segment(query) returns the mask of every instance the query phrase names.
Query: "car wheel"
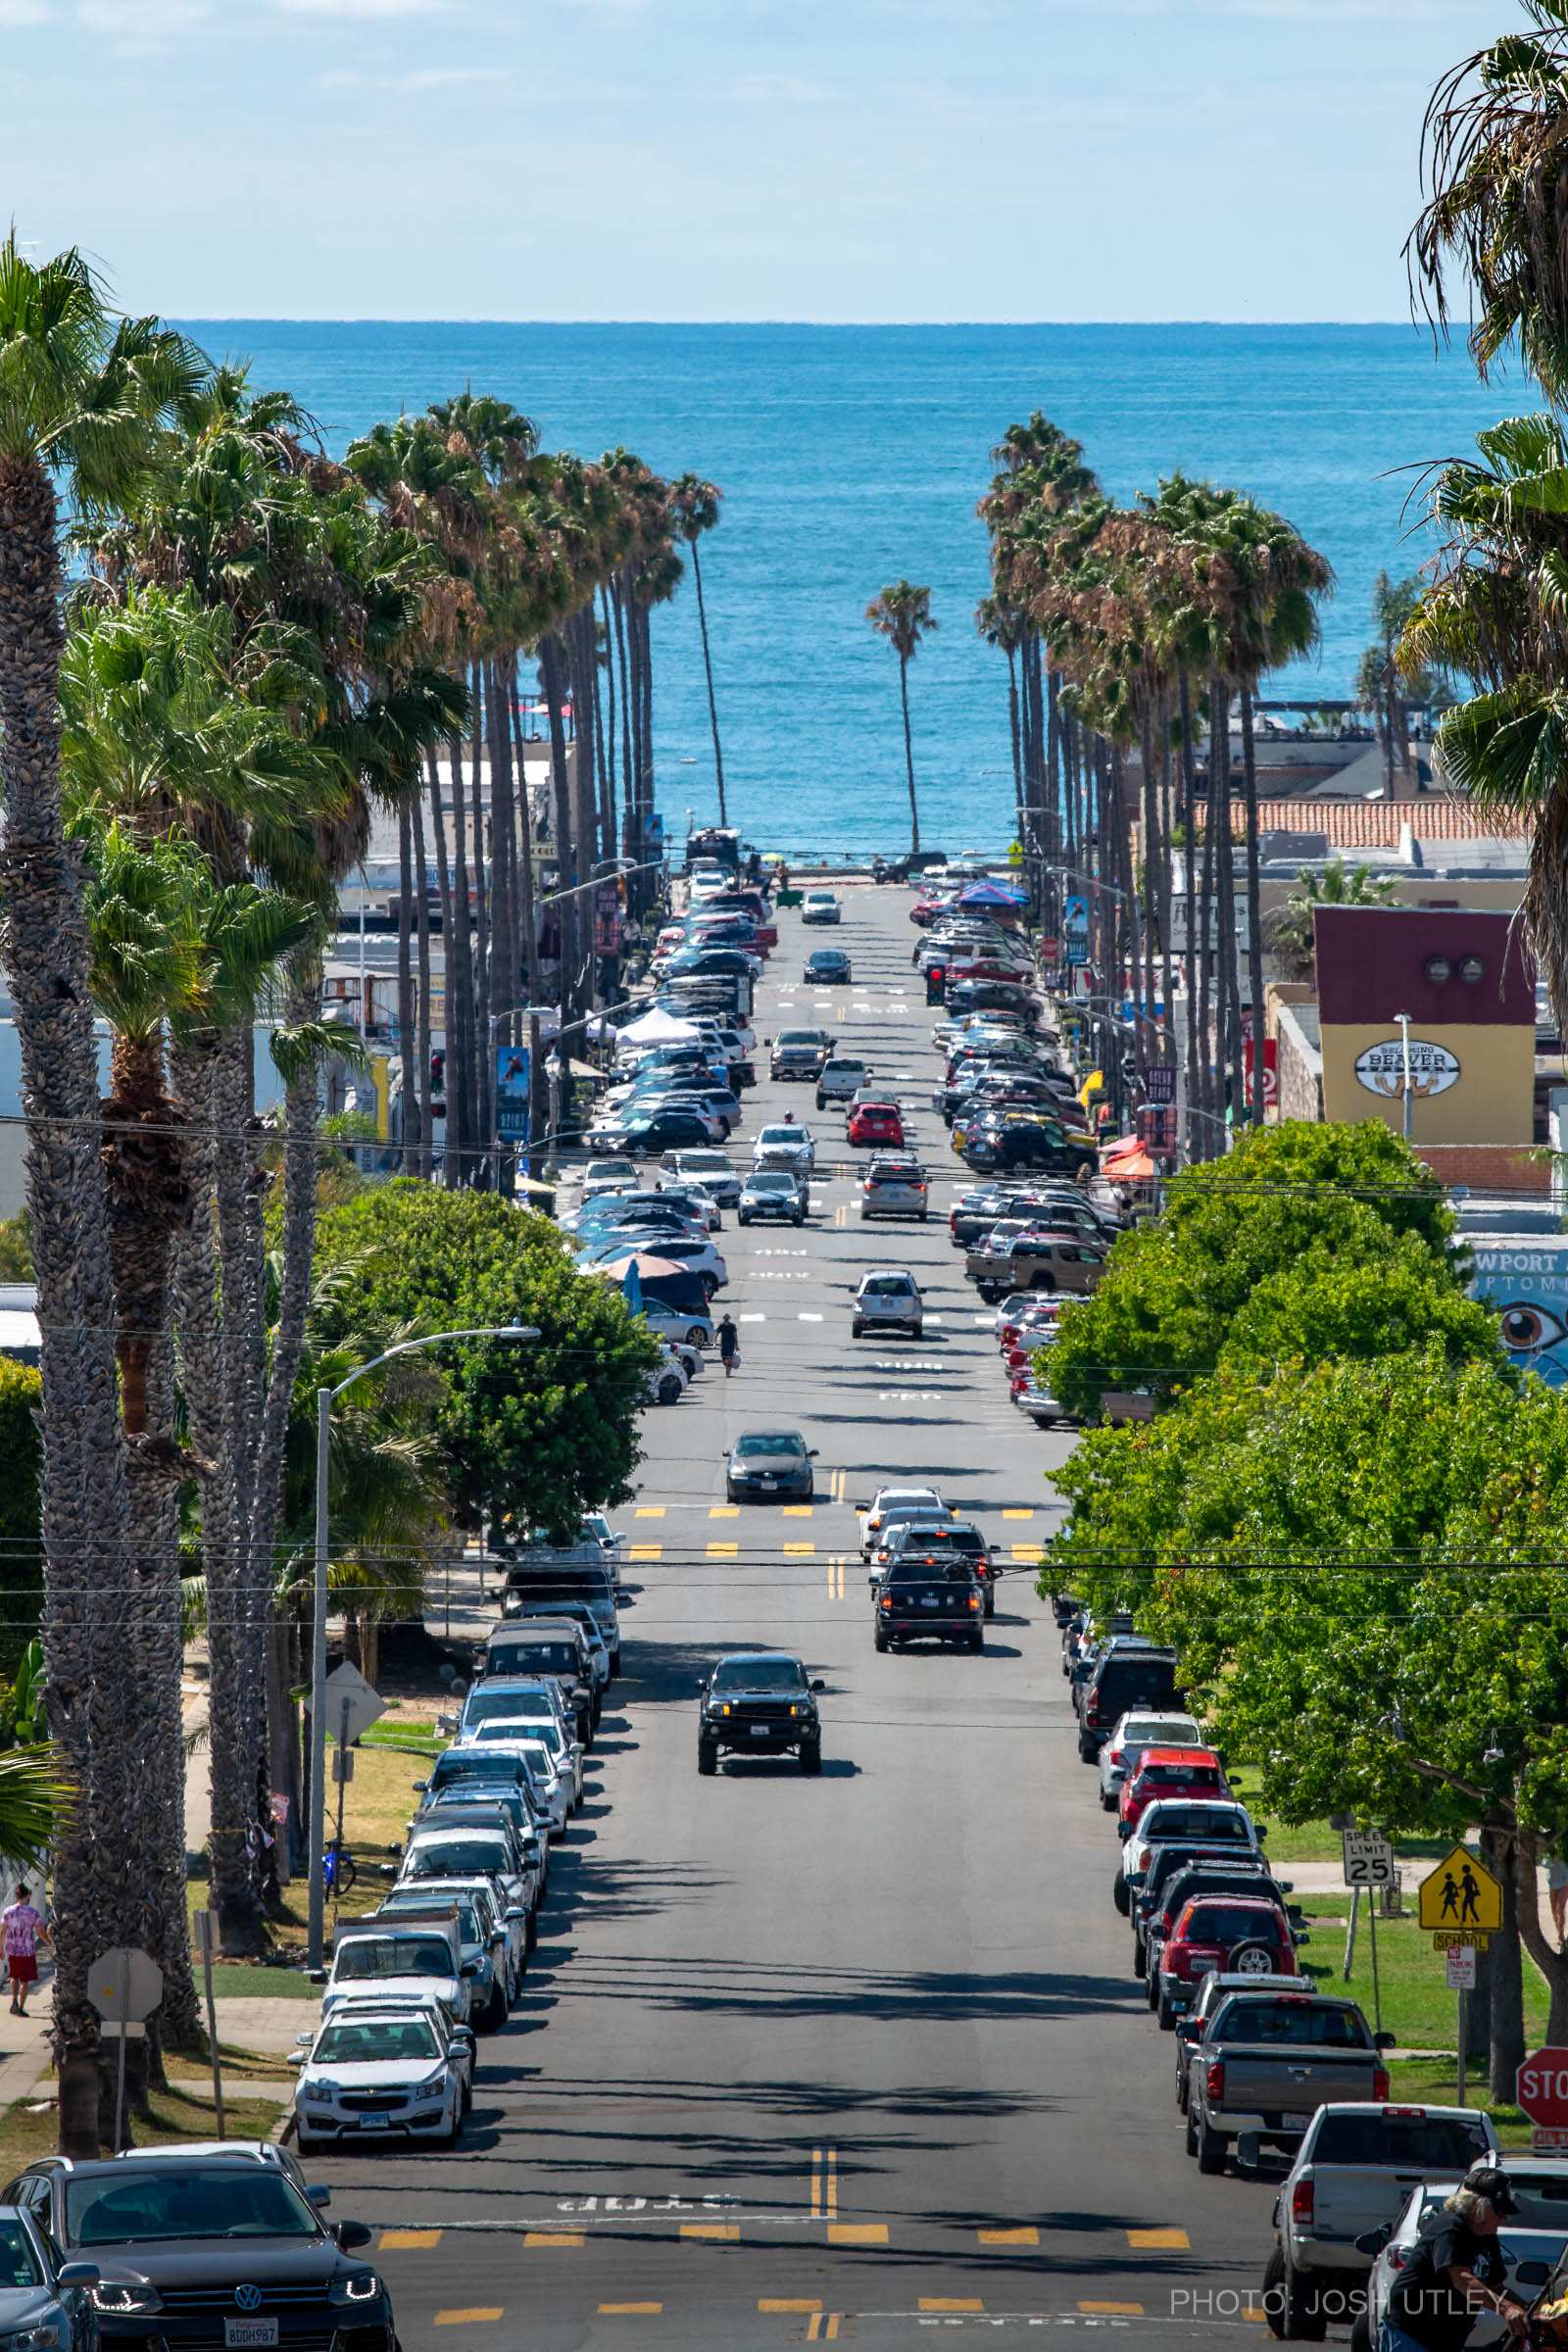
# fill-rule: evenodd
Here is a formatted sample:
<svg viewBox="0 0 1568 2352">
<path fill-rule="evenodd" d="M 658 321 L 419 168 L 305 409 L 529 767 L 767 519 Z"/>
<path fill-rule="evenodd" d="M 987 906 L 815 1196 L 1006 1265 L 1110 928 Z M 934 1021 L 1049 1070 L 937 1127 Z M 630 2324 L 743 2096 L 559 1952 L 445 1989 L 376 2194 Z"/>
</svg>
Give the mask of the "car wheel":
<svg viewBox="0 0 1568 2352">
<path fill-rule="evenodd" d="M 970 1650 L 974 1652 L 984 1651 L 985 1640 L 983 1625 L 971 1630 L 968 1637 L 967 1645 Z"/>
<path fill-rule="evenodd" d="M 661 1380 L 657 1394 L 657 1401 L 662 1406 L 671 1406 L 678 1402 L 683 1392 L 683 1383 L 673 1375 L 668 1375 Z"/>
<path fill-rule="evenodd" d="M 822 1767 L 822 1757 L 820 1740 L 810 1742 L 803 1742 L 799 1752 L 799 1758 L 802 1772 L 809 1776 L 819 1775 Z"/>
<path fill-rule="evenodd" d="M 494 1984 L 486 2007 L 485 2018 L 485 2030 L 492 2033 L 498 2031 L 506 2022 L 509 2006 L 505 1988 L 499 1984 Z"/>
<path fill-rule="evenodd" d="M 705 1337 L 703 1327 L 695 1325 L 689 1328 L 685 1336 L 688 1344 L 696 1348 L 702 1348 Z"/>
<path fill-rule="evenodd" d="M 1145 1971 L 1145 1984 L 1147 2003 L 1152 2010 L 1157 2008 L 1159 1995 L 1158 1991 L 1157 1979 L 1152 1972 Z"/>
<path fill-rule="evenodd" d="M 1216 2176 L 1224 2172 L 1228 2154 L 1228 2139 L 1223 2135 L 1213 2131 L 1204 2120 L 1200 2118 L 1197 2131 L 1197 2155 L 1200 2171 L 1205 2175 Z"/>
<path fill-rule="evenodd" d="M 1314 2283 L 1301 2278 L 1281 2252 L 1281 2332 L 1287 2340 L 1324 2340 L 1328 2321 L 1321 2307 L 1318 2287 Z"/>
<path fill-rule="evenodd" d="M 1363 2309 L 1356 2316 L 1351 2328 L 1349 2339 L 1349 2352 L 1373 2352 L 1373 2342 L 1368 2312 Z"/>
<path fill-rule="evenodd" d="M 1114 1813 L 1118 1810 L 1117 1798 L 1102 1789 L 1100 1800 L 1102 1811 Z"/>
<path fill-rule="evenodd" d="M 792 1220 L 796 1227 L 803 1227 L 805 1220 L 805 1211 L 796 1213 Z"/>
<path fill-rule="evenodd" d="M 1185 2150 L 1189 2157 L 1196 2157 L 1198 2149 L 1196 2118 L 1189 2104 L 1185 2111 L 1186 2117 L 1184 2135 Z"/>
<path fill-rule="evenodd" d="M 737 1211 L 737 1224 L 743 1227 L 749 1226 L 752 1220 L 749 1212 Z"/>
<path fill-rule="evenodd" d="M 984 1615 L 988 1621 L 995 1618 L 996 1604 L 994 1588 L 988 1585 L 985 1594 Z"/>
<path fill-rule="evenodd" d="M 890 1646 L 889 1639 L 879 1623 L 874 1627 L 873 1638 L 875 1650 L 879 1653 L 886 1653 Z"/>
<path fill-rule="evenodd" d="M 1162 1988 L 1156 1994 L 1155 2004 L 1158 2023 L 1162 2032 L 1173 2032 L 1176 2020 L 1175 2008 Z M 1220 2163 L 1223 2164 L 1223 2152 Z"/>
<path fill-rule="evenodd" d="M 1037 1273 L 1031 1280 L 1030 1290 L 1054 1294 L 1056 1288 L 1054 1278 L 1051 1275 Z"/>
<path fill-rule="evenodd" d="M 316 2152 L 325 2143 L 295 2129 L 295 2151 L 302 2157 Z"/>
<path fill-rule="evenodd" d="M 1080 1737 L 1079 1740 L 1078 1749 L 1080 1760 L 1088 1765 L 1096 1761 L 1097 1751 L 1093 1743 Z"/>
<path fill-rule="evenodd" d="M 852 1337 L 858 1339 L 862 1334 L 863 1326 L 858 1318 L 852 1322 Z"/>
<path fill-rule="evenodd" d="M 911 1335 L 917 1342 L 923 1338 L 923 1324 L 917 1322 L 911 1326 Z"/>
<path fill-rule="evenodd" d="M 1179 2112 L 1185 2116 L 1189 2110 L 1190 2101 L 1189 2077 L 1178 2067 L 1175 2078 L 1175 2097 Z"/>
<path fill-rule="evenodd" d="M 718 1754 L 716 1742 L 700 1739 L 698 1748 L 698 1773 L 705 1777 L 716 1774 Z"/>
<path fill-rule="evenodd" d="M 1141 1933 L 1135 1931 L 1133 1941 L 1133 1951 L 1131 1972 L 1134 1977 L 1142 1979 L 1148 1975 L 1148 1951 L 1147 1942 Z"/>
<path fill-rule="evenodd" d="M 1128 1882 L 1119 1871 L 1113 1883 L 1113 1903 L 1118 1913 L 1125 1917 L 1130 1915 L 1130 1897 Z"/>
</svg>

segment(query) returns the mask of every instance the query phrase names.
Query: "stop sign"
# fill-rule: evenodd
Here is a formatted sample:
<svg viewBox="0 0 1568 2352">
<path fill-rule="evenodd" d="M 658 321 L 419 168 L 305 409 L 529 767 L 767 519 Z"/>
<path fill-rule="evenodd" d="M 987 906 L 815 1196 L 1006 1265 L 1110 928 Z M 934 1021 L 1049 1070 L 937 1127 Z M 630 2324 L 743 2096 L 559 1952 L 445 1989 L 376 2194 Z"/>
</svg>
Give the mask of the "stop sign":
<svg viewBox="0 0 1568 2352">
<path fill-rule="evenodd" d="M 1547 2045 L 1526 2058 L 1517 2071 L 1516 2102 L 1538 2130 L 1568 2130 L 1568 2047 Z"/>
</svg>

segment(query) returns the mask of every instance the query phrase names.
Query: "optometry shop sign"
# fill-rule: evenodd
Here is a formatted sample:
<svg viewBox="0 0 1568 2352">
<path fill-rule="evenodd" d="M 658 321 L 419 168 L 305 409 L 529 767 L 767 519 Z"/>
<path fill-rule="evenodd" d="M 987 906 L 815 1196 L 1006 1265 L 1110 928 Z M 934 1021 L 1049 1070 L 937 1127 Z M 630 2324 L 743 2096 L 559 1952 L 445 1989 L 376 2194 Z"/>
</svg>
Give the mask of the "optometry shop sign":
<svg viewBox="0 0 1568 2352">
<path fill-rule="evenodd" d="M 1358 1083 L 1367 1091 L 1387 1101 L 1402 1098 L 1405 1081 L 1405 1049 L 1399 1037 L 1371 1046 L 1358 1055 L 1353 1066 Z M 1410 1091 L 1415 1098 L 1426 1099 L 1446 1092 L 1457 1082 L 1462 1072 L 1458 1058 L 1445 1046 L 1411 1038 L 1408 1049 Z"/>
</svg>

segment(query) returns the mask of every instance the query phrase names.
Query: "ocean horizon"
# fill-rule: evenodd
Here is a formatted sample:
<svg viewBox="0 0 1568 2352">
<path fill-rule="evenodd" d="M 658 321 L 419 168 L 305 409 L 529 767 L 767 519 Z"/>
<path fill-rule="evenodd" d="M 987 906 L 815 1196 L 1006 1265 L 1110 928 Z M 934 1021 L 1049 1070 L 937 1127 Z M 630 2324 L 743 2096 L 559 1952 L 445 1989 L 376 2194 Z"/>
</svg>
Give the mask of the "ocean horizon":
<svg viewBox="0 0 1568 2352">
<path fill-rule="evenodd" d="M 912 663 L 910 689 L 923 841 L 955 850 L 1000 847 L 1013 831 L 1004 662 L 976 637 L 972 614 L 988 587 L 987 537 L 975 514 L 1002 432 L 1037 407 L 1080 440 L 1107 494 L 1126 501 L 1175 469 L 1244 489 L 1290 517 L 1335 566 L 1319 654 L 1267 681 L 1266 695 L 1345 698 L 1370 628 L 1375 574 L 1413 571 L 1433 552 L 1416 494 L 1422 467 L 1467 453 L 1479 428 L 1535 404 L 1522 373 L 1482 385 L 1461 344 L 1436 353 L 1427 331 L 1408 322 L 899 323 L 210 319 L 178 320 L 213 356 L 249 359 L 257 385 L 287 387 L 312 414 L 334 454 L 373 422 L 471 387 L 509 399 L 537 421 L 545 444 L 591 456 L 623 444 L 666 475 L 695 469 L 724 491 L 723 520 L 701 548 L 731 818 L 762 848 L 854 855 L 908 842 L 896 659 L 862 619 L 869 599 L 899 575 L 929 585 L 939 628 Z M 695 601 L 689 586 L 656 615 L 656 786 L 669 836 L 717 814 Z"/>
</svg>

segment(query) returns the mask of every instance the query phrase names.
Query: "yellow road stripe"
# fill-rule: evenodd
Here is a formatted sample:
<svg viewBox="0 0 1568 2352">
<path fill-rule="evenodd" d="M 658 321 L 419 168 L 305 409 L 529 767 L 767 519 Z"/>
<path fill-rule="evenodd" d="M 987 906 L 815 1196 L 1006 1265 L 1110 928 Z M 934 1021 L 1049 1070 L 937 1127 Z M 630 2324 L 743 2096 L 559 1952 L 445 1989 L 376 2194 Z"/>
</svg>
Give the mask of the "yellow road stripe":
<svg viewBox="0 0 1568 2352">
<path fill-rule="evenodd" d="M 1012 1561 L 1038 1565 L 1043 1557 L 1043 1547 L 1038 1544 L 1014 1544 L 1009 1547 Z"/>
<path fill-rule="evenodd" d="M 706 1545 L 707 1557 L 737 1557 L 739 1552 L 739 1544 L 735 1543 L 710 1542 Z"/>
<path fill-rule="evenodd" d="M 836 2312 L 823 2315 L 819 2310 L 808 2320 L 806 2341 L 834 2340 L 838 2338 L 841 2321 L 844 2315 Z"/>
<path fill-rule="evenodd" d="M 633 1516 L 642 1519 L 662 1519 L 665 1515 L 666 1506 L 660 1505 L 656 1506 L 638 1506 L 634 1508 Z"/>
<path fill-rule="evenodd" d="M 442 2231 L 438 2229 L 424 2230 L 386 2230 L 380 2236 L 378 2251 L 420 2250 L 433 2248 L 440 2242 Z"/>
<path fill-rule="evenodd" d="M 1040 2241 L 1040 2230 L 1034 2226 L 980 2228 L 977 2232 L 978 2242 L 983 2245 L 1037 2245 Z"/>
<path fill-rule="evenodd" d="M 984 2311 L 984 2304 L 980 2298 L 955 2298 L 921 2297 L 917 2299 L 917 2308 L 924 2313 L 971 2313 Z"/>
<path fill-rule="evenodd" d="M 797 2315 L 804 2316 L 821 2312 L 820 2298 L 797 2298 L 793 2299 L 760 2298 L 757 2305 L 758 2313 L 767 2315 Z"/>
<path fill-rule="evenodd" d="M 788 1505 L 782 1506 L 781 1516 L 797 1518 L 809 1518 L 813 1515 L 814 1503 Z"/>
<path fill-rule="evenodd" d="M 679 2234 L 682 2239 L 707 2240 L 729 2242 L 739 2241 L 741 2233 L 739 2225 L 711 2224 L 686 2224 L 679 2227 Z"/>
<path fill-rule="evenodd" d="M 830 2146 L 827 2151 L 827 2196 L 826 2211 L 830 2223 L 836 2221 L 838 2212 L 838 2153 L 836 2147 Z"/>
<path fill-rule="evenodd" d="M 1163 2227 L 1165 2228 L 1129 2229 L 1126 2233 L 1130 2248 L 1148 2250 L 1188 2250 L 1190 2246 L 1189 2234 L 1183 2228 Z"/>
<path fill-rule="evenodd" d="M 1145 2307 L 1141 2302 L 1086 2299 L 1078 2302 L 1076 2308 L 1085 2315 L 1139 2317 L 1145 2316 Z"/>
<path fill-rule="evenodd" d="M 503 2307 L 476 2307 L 472 2308 L 439 2310 L 434 2315 L 434 2325 L 438 2327 L 497 2323 L 503 2318 Z"/>
<path fill-rule="evenodd" d="M 709 1514 L 710 1519 L 730 1519 L 739 1517 L 739 1506 L 728 1504 L 710 1506 Z"/>
<path fill-rule="evenodd" d="M 663 1547 L 660 1543 L 629 1546 L 628 1555 L 630 1562 L 648 1562 L 662 1560 Z"/>
<path fill-rule="evenodd" d="M 525 2248 L 581 2248 L 585 2243 L 585 2232 L 529 2230 L 524 2232 L 523 2243 Z"/>
<path fill-rule="evenodd" d="M 815 1548 L 814 1542 L 799 1542 L 797 1543 L 787 1543 L 782 1545 L 782 1551 L 785 1556 L 814 1556 Z"/>
<path fill-rule="evenodd" d="M 1033 1507 L 1023 1507 L 1021 1508 L 1004 1508 L 1001 1515 L 1004 1520 L 1012 1521 L 1031 1521 L 1035 1513 Z"/>
<path fill-rule="evenodd" d="M 828 2225 L 828 2244 L 843 2247 L 884 2245 L 889 2241 L 889 2226 L 876 2224 L 835 2224 Z"/>
<path fill-rule="evenodd" d="M 848 1218 L 846 1205 L 841 1204 L 835 1209 L 834 1218 L 834 1229 L 843 1229 L 847 1226 Z"/>
<path fill-rule="evenodd" d="M 658 2301 L 638 2302 L 601 2302 L 598 2306 L 598 2313 L 603 2316 L 657 2316 L 662 2313 L 662 2303 Z"/>
</svg>

